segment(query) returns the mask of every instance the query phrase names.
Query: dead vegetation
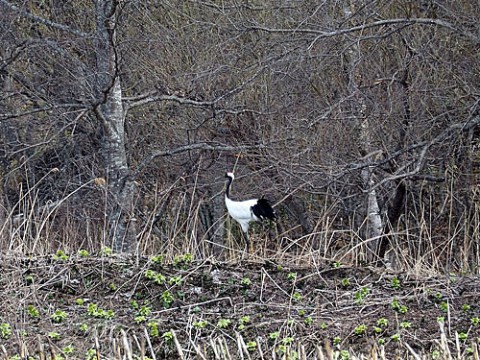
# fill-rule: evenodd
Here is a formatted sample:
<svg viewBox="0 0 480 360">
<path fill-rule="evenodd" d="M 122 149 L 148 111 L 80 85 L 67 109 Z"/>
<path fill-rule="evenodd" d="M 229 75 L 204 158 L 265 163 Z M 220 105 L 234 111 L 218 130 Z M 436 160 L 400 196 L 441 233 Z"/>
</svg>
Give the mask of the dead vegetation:
<svg viewBox="0 0 480 360">
<path fill-rule="evenodd" d="M 269 260 L 250 259 L 240 263 L 217 263 L 211 260 L 195 261 L 187 253 L 168 261 L 160 257 L 120 257 L 112 255 L 91 256 L 86 254 L 70 256 L 61 252 L 52 256 L 24 258 L 2 258 L 1 283 L 2 294 L 0 334 L 4 359 L 26 358 L 31 359 L 154 359 L 169 358 L 192 359 L 320 359 L 389 358 L 476 359 L 480 324 L 480 309 L 476 300 L 480 285 L 478 279 L 466 276 L 422 277 L 369 268 L 351 267 L 338 263 L 319 262 L 317 267 L 295 267 Z"/>
<path fill-rule="evenodd" d="M 479 7 L 471 1 L 272 1 L 59 1 L 0 0 L 0 181 L 0 349 L 4 359 L 161 359 L 349 359 L 353 358 L 478 359 L 480 312 L 477 302 L 480 255 L 480 106 Z M 261 194 L 272 200 L 279 219 L 276 225 L 252 228 L 252 239 L 257 241 L 255 255 L 240 262 L 243 245 L 238 227 L 226 215 L 223 193 L 225 171 L 236 171 L 235 194 L 244 199 Z"/>
</svg>

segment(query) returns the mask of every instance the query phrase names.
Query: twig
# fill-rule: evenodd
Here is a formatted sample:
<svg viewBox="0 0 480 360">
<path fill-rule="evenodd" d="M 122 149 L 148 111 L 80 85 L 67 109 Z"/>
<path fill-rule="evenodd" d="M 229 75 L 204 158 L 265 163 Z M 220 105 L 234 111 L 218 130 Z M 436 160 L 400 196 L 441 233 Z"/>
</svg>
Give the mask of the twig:
<svg viewBox="0 0 480 360">
<path fill-rule="evenodd" d="M 0 4 L 2 4 L 9 9 L 19 14 L 24 17 L 34 21 L 56 29 L 74 34 L 83 37 L 88 37 L 89 34 L 62 24 L 54 22 L 28 12 L 21 9 L 15 5 L 5 0 L 0 0 Z"/>
<path fill-rule="evenodd" d="M 183 351 L 176 335 L 176 334 L 173 329 L 170 329 L 171 334 L 172 333 L 175 345 L 177 349 L 179 355 L 181 360 L 185 359 L 185 357 Z"/>
</svg>

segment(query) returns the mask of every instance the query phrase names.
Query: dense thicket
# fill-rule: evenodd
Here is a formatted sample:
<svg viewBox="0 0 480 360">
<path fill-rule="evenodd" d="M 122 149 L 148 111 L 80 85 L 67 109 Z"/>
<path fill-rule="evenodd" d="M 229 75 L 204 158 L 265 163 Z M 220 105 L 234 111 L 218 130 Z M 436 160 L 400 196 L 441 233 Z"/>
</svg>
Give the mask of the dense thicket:
<svg viewBox="0 0 480 360">
<path fill-rule="evenodd" d="M 266 194 L 275 204 L 281 220 L 276 228 L 256 230 L 276 246 L 262 243 L 261 255 L 286 254 L 333 257 L 342 260 L 394 259 L 398 266 L 475 271 L 480 255 L 478 240 L 480 222 L 477 202 L 478 133 L 480 9 L 468 1 L 437 2 L 373 1 L 268 1 L 11 1 L 1 0 L 0 28 L 0 109 L 1 251 L 46 252 L 84 248 L 94 251 L 106 245 L 121 250 L 154 253 L 192 252 L 197 256 L 226 254 L 238 232 L 234 226 L 223 226 L 226 220 L 222 194 L 224 171 L 236 169 L 235 192 L 239 196 Z"/>
</svg>

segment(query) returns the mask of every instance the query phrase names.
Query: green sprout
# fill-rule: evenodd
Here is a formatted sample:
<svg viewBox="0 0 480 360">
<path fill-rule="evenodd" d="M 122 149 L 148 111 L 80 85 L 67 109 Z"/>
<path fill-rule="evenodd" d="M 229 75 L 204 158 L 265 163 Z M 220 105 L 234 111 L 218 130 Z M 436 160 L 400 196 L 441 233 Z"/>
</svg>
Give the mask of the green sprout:
<svg viewBox="0 0 480 360">
<path fill-rule="evenodd" d="M 439 306 L 441 310 L 442 311 L 446 313 L 448 312 L 449 308 L 448 302 L 444 301 L 442 301 L 439 305 Z"/>
<path fill-rule="evenodd" d="M 167 290 L 168 291 L 164 291 L 161 296 L 162 303 L 164 308 L 170 308 L 174 300 L 174 298 L 172 294 Z"/>
<path fill-rule="evenodd" d="M 239 330 L 244 330 L 246 324 L 250 323 L 250 316 L 247 315 L 240 318 L 239 323 L 240 323 L 238 327 Z"/>
<path fill-rule="evenodd" d="M 305 318 L 304 321 L 304 322 L 307 326 L 311 326 L 313 322 L 313 320 L 311 316 L 309 316 Z"/>
<path fill-rule="evenodd" d="M 174 335 L 172 331 L 168 331 L 162 334 L 162 338 L 168 343 L 172 343 L 174 338 Z"/>
<path fill-rule="evenodd" d="M 208 323 L 206 322 L 208 321 L 202 320 L 200 321 L 194 321 L 192 324 L 194 328 L 198 330 L 198 329 L 202 329 L 206 327 Z"/>
<path fill-rule="evenodd" d="M 67 318 L 68 314 L 65 311 L 61 310 L 56 310 L 51 316 L 52 321 L 59 323 L 63 321 Z"/>
<path fill-rule="evenodd" d="M 370 292 L 370 290 L 367 286 L 360 288 L 356 293 L 355 291 L 354 299 L 355 297 L 355 302 L 358 304 L 363 304 L 365 300 L 365 299 Z"/>
<path fill-rule="evenodd" d="M 470 311 L 471 310 L 471 306 L 467 304 L 463 304 L 461 308 L 464 313 L 466 313 Z"/>
<path fill-rule="evenodd" d="M 68 345 L 62 348 L 62 352 L 66 355 L 72 355 L 75 349 L 73 345 L 69 344 L 71 345 Z"/>
<path fill-rule="evenodd" d="M 31 318 L 36 318 L 40 317 L 40 313 L 38 309 L 34 306 L 32 305 L 28 305 L 27 308 L 27 312 Z"/>
<path fill-rule="evenodd" d="M 240 321 L 241 324 L 246 324 L 251 322 L 251 320 L 250 316 L 246 315 L 247 316 L 242 316 L 239 321 Z"/>
<path fill-rule="evenodd" d="M 292 296 L 292 300 L 295 302 L 297 302 L 301 300 L 302 300 L 303 297 L 302 296 L 299 292 L 295 292 Z"/>
<path fill-rule="evenodd" d="M 412 325 L 411 322 L 407 321 L 404 321 L 400 323 L 400 328 L 405 329 L 411 328 Z"/>
<path fill-rule="evenodd" d="M 403 305 L 400 304 L 399 300 L 395 298 L 395 299 L 392 300 L 391 305 L 391 306 L 393 310 L 398 312 L 404 314 L 408 312 L 408 310 L 407 306 Z"/>
<path fill-rule="evenodd" d="M 47 335 L 51 340 L 56 341 L 60 340 L 60 334 L 58 332 L 52 331 L 53 332 L 49 332 Z"/>
<path fill-rule="evenodd" d="M 157 256 L 152 256 L 150 259 L 153 263 L 158 264 L 162 264 L 164 261 L 164 256 L 162 255 L 155 255 Z"/>
<path fill-rule="evenodd" d="M 81 325 L 80 323 L 79 330 L 84 333 L 86 333 L 87 332 L 89 328 L 87 324 L 83 323 Z"/>
<path fill-rule="evenodd" d="M 153 280 L 155 277 L 156 271 L 149 269 L 147 269 L 144 274 L 145 277 L 149 280 Z"/>
<path fill-rule="evenodd" d="M 397 342 L 400 340 L 400 334 L 397 333 L 393 335 L 392 334 L 391 339 L 392 341 Z"/>
<path fill-rule="evenodd" d="M 142 305 L 138 310 L 138 314 L 144 316 L 148 316 L 150 315 L 152 311 L 150 307 L 146 305 Z"/>
<path fill-rule="evenodd" d="M 192 262 L 193 260 L 193 255 L 189 253 L 187 253 L 183 255 L 179 255 L 175 256 L 173 262 L 175 266 L 182 265 L 186 265 Z"/>
<path fill-rule="evenodd" d="M 341 350 L 339 354 L 339 360 L 350 360 L 350 354 L 348 350 Z"/>
<path fill-rule="evenodd" d="M 84 249 L 79 249 L 81 250 L 77 250 L 79 251 L 77 252 L 80 257 L 88 257 L 90 255 L 88 251 Z"/>
<path fill-rule="evenodd" d="M 151 280 L 155 282 L 156 284 L 161 285 L 165 283 L 166 281 L 166 277 L 163 275 L 162 274 L 150 269 L 149 269 L 145 271 L 144 276 L 149 280 Z"/>
<path fill-rule="evenodd" d="M 256 341 L 248 341 L 246 344 L 247 350 L 249 351 L 253 351 L 257 348 L 257 344 Z"/>
<path fill-rule="evenodd" d="M 241 282 L 240 282 L 243 287 L 250 287 L 252 283 L 252 282 L 249 277 L 245 277 L 243 278 L 242 278 Z"/>
<path fill-rule="evenodd" d="M 96 349 L 92 348 L 91 348 L 87 350 L 86 355 L 86 360 L 93 360 L 97 359 L 97 353 Z"/>
<path fill-rule="evenodd" d="M 340 345 L 342 340 L 341 339 L 339 336 L 336 336 L 333 340 L 333 345 L 337 346 Z"/>
<path fill-rule="evenodd" d="M 150 336 L 154 337 L 158 337 L 160 334 L 159 330 L 159 326 L 158 322 L 154 321 L 152 321 L 147 323 L 147 328 L 148 326 Z"/>
<path fill-rule="evenodd" d="M 467 333 L 463 332 L 459 332 L 461 333 L 458 333 L 458 339 L 462 342 L 466 342 L 468 337 Z"/>
<path fill-rule="evenodd" d="M 9 359 L 7 360 L 22 360 L 25 359 L 19 356 L 21 355 L 16 354 L 7 358 Z"/>
<path fill-rule="evenodd" d="M 389 322 L 388 323 L 388 319 L 384 318 L 380 318 L 379 320 L 378 318 L 377 325 L 382 328 L 386 328 L 387 327 Z"/>
<path fill-rule="evenodd" d="M 227 328 L 231 323 L 231 320 L 229 319 L 219 319 L 217 325 L 218 328 L 223 329 Z"/>
<path fill-rule="evenodd" d="M 286 345 L 282 344 L 279 344 L 277 347 L 277 352 L 279 352 L 285 355 L 287 354 L 288 351 L 288 359 L 297 360 L 298 358 L 298 354 L 297 352 L 290 349 Z M 286 358 L 284 357 L 286 356 L 282 356 L 282 359 Z"/>
<path fill-rule="evenodd" d="M 174 276 L 170 278 L 168 282 L 171 285 L 180 285 L 182 282 L 182 277 L 180 276 Z"/>
<path fill-rule="evenodd" d="M 12 334 L 12 330 L 10 324 L 6 323 L 1 323 L 0 326 L 0 338 L 5 339 L 5 340 L 9 339 Z"/>
<path fill-rule="evenodd" d="M 472 325 L 476 326 L 480 325 L 480 318 L 478 317 L 472 317 L 470 321 Z"/>
<path fill-rule="evenodd" d="M 115 314 L 113 310 L 109 309 L 110 310 L 105 310 L 98 307 L 98 305 L 94 303 L 90 303 L 87 308 L 87 314 L 96 318 L 111 319 L 113 318 Z"/>
<path fill-rule="evenodd" d="M 98 312 L 98 305 L 94 303 L 90 303 L 87 308 L 87 314 L 93 316 L 95 316 Z"/>
<path fill-rule="evenodd" d="M 350 286 L 350 279 L 348 278 L 343 278 L 341 281 L 341 283 L 343 287 L 347 287 Z"/>
<path fill-rule="evenodd" d="M 354 333 L 359 336 L 362 335 L 366 334 L 368 328 L 367 325 L 363 324 L 360 325 L 359 325 L 354 329 Z"/>
<path fill-rule="evenodd" d="M 391 283 L 391 287 L 396 290 L 400 289 L 401 285 L 401 284 L 400 280 L 396 277 L 394 277 L 393 279 L 392 277 Z"/>
<path fill-rule="evenodd" d="M 81 298 L 77 298 L 75 301 L 76 305 L 83 306 L 85 303 L 85 299 Z"/>
<path fill-rule="evenodd" d="M 274 332 L 271 332 L 268 337 L 269 337 L 270 340 L 275 340 L 280 336 L 280 332 L 278 331 Z"/>
<path fill-rule="evenodd" d="M 156 284 L 160 285 L 165 283 L 166 281 L 166 277 L 160 273 L 156 273 L 154 279 L 153 279 Z"/>
<path fill-rule="evenodd" d="M 113 253 L 113 251 L 111 247 L 105 246 L 101 249 L 101 255 L 106 256 L 111 256 Z"/>
<path fill-rule="evenodd" d="M 138 324 L 145 322 L 146 322 L 147 318 L 146 316 L 141 315 L 134 317 L 135 322 Z"/>
<path fill-rule="evenodd" d="M 57 254 L 53 255 L 53 259 L 57 261 L 67 261 L 69 258 L 69 256 L 65 254 L 65 252 L 64 251 L 59 249 L 56 253 Z"/>
<path fill-rule="evenodd" d="M 287 274 L 287 278 L 289 281 L 293 281 L 292 282 L 296 280 L 297 276 L 297 273 L 295 272 L 290 272 Z"/>
</svg>

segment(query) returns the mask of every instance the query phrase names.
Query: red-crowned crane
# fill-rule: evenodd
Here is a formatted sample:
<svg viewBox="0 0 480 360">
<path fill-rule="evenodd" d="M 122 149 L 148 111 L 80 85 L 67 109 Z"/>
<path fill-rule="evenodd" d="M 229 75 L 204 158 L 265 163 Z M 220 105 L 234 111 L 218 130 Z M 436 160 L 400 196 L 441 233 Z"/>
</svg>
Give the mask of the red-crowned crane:
<svg viewBox="0 0 480 360">
<path fill-rule="evenodd" d="M 225 203 L 230 216 L 239 223 L 245 236 L 247 251 L 250 251 L 250 242 L 248 234 L 249 224 L 251 222 L 261 222 L 267 219 L 274 221 L 276 220 L 276 215 L 268 200 L 263 197 L 259 199 L 252 199 L 240 201 L 235 201 L 230 198 L 230 192 L 232 183 L 234 179 L 234 173 L 228 171 L 225 176 L 227 179 L 227 183 L 225 195 Z"/>
</svg>

